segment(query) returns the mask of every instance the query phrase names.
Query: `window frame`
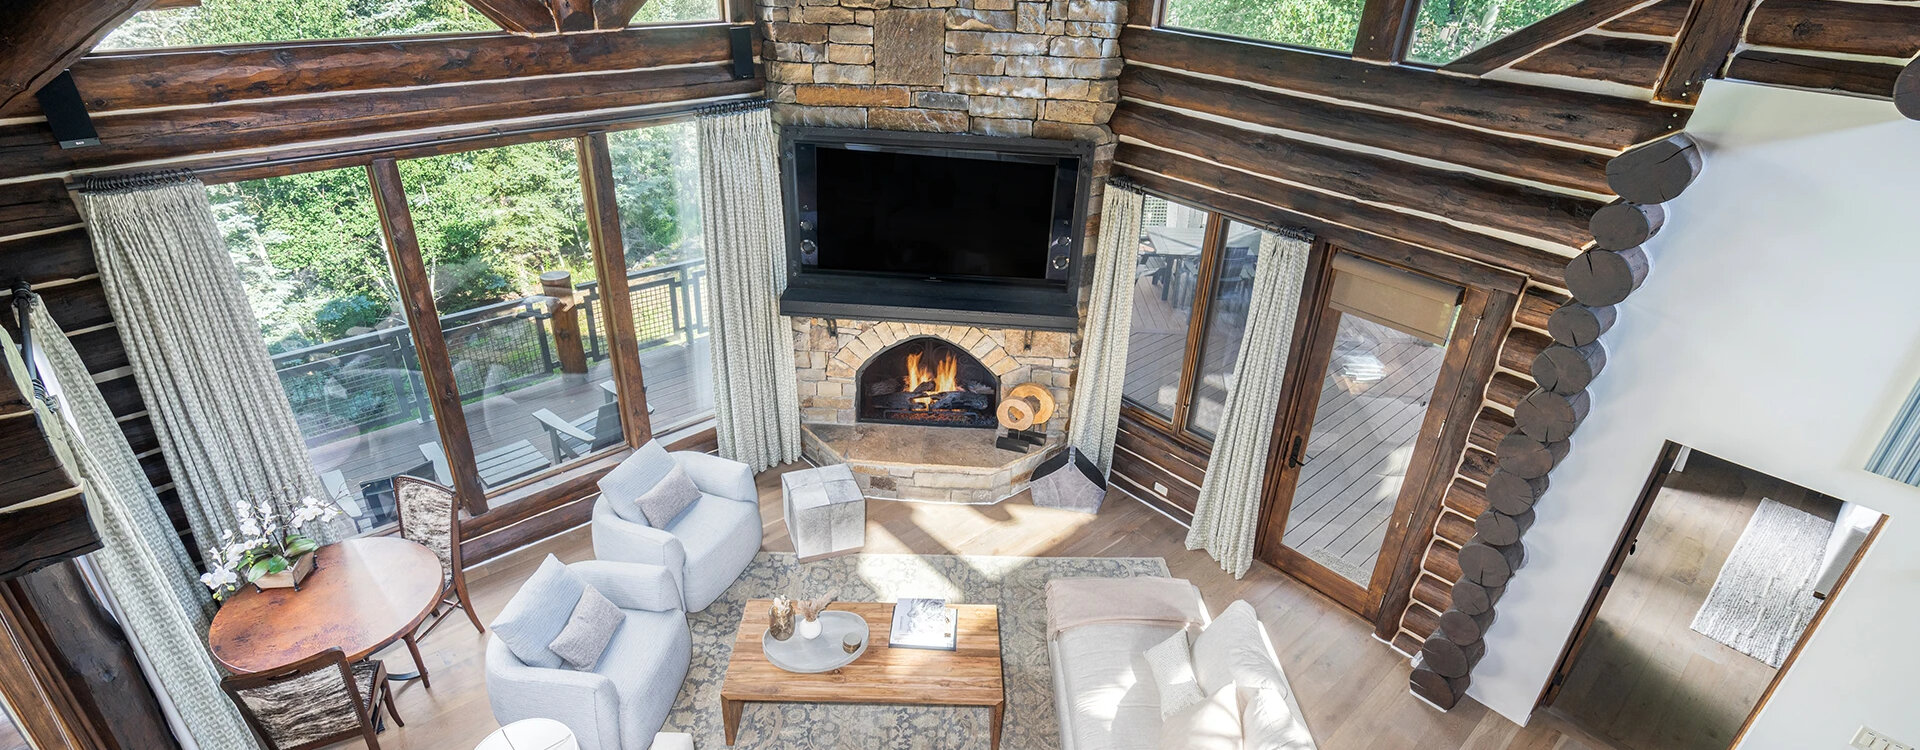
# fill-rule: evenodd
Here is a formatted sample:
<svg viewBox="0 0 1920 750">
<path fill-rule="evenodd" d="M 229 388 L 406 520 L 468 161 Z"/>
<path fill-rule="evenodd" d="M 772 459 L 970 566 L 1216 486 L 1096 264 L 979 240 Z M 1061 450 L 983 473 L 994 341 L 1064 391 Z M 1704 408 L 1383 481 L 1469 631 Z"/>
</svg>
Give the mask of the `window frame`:
<svg viewBox="0 0 1920 750">
<path fill-rule="evenodd" d="M 1213 438 L 1193 431 L 1191 414 L 1199 383 L 1199 368 L 1208 331 L 1212 321 L 1211 309 L 1215 302 L 1217 274 L 1226 252 L 1227 227 L 1236 220 L 1217 211 L 1160 196 L 1153 196 L 1169 203 L 1205 213 L 1207 217 L 1204 229 L 1192 305 L 1189 316 L 1177 395 L 1170 420 L 1122 396 L 1121 412 L 1147 425 L 1187 447 L 1204 452 L 1212 450 Z"/>
</svg>

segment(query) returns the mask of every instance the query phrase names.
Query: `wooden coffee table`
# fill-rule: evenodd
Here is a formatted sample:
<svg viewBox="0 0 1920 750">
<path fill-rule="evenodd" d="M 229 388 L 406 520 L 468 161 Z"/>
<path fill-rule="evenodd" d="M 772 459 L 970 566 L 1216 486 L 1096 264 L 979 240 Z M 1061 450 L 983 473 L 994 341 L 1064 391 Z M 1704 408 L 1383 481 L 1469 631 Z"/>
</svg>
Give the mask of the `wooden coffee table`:
<svg viewBox="0 0 1920 750">
<path fill-rule="evenodd" d="M 957 651 L 888 648 L 892 603 L 834 603 L 830 609 L 856 613 L 869 623 L 869 648 L 857 661 L 836 671 L 817 674 L 795 674 L 769 664 L 761 646 L 771 603 L 765 599 L 748 602 L 721 690 L 723 720 L 727 745 L 734 744 L 745 704 L 759 702 L 870 704 L 985 707 L 991 712 L 990 748 L 999 747 L 1005 703 L 997 606 L 952 604 L 960 613 Z"/>
</svg>

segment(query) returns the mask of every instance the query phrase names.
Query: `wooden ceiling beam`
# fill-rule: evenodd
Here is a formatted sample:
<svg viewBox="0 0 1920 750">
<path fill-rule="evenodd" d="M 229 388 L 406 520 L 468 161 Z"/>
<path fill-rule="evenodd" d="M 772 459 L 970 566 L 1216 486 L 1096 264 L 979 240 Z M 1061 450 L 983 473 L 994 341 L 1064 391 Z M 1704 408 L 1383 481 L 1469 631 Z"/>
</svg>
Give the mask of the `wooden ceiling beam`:
<svg viewBox="0 0 1920 750">
<path fill-rule="evenodd" d="M 631 23 L 632 19 L 648 0 L 591 0 L 596 29 L 607 30 L 624 28 Z"/>
<path fill-rule="evenodd" d="M 1654 101 L 1677 104 L 1691 104 L 1695 102 L 1707 79 L 1717 76 L 1727 63 L 1739 40 L 1743 25 L 1755 0 L 1693 0 L 1687 16 L 1655 88 Z"/>
<path fill-rule="evenodd" d="M 1442 67 L 1444 71 L 1473 75 L 1480 75 L 1509 65 L 1542 50 L 1574 37 L 1608 22 L 1655 4 L 1659 0 L 1584 0 L 1486 45 Z"/>
<path fill-rule="evenodd" d="M 146 8 L 152 0 L 12 0 L 0 4 L 0 118 L 17 114 L 33 99 L 33 94 L 96 45 L 100 39 L 135 13 Z"/>
<path fill-rule="evenodd" d="M 509 32 L 524 34 L 541 34 L 556 33 L 559 29 L 555 8 L 546 0 L 463 0 L 470 6 Z M 568 0 L 557 0 L 564 3 Z"/>
<path fill-rule="evenodd" d="M 1419 4 L 1416 0 L 1366 0 L 1361 16 L 1359 32 L 1353 53 L 1356 59 L 1387 63 L 1403 62 L 1410 41 Z"/>
</svg>

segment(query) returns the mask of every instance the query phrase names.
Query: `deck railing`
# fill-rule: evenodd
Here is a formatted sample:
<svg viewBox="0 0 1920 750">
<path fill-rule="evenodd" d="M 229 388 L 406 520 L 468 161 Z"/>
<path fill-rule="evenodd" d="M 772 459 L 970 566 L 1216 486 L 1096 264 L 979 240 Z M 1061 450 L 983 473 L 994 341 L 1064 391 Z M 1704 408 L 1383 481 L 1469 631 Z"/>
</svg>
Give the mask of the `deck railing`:
<svg viewBox="0 0 1920 750">
<path fill-rule="evenodd" d="M 409 328 L 399 325 L 276 355 L 272 359 L 309 446 L 318 445 L 408 421 L 429 421 L 432 415 Z M 558 376 L 560 364 L 551 329 L 553 297 L 527 296 L 440 317 L 440 324 L 463 403 L 470 403 Z M 704 258 L 635 270 L 626 277 L 640 350 L 689 344 L 708 332 L 702 293 L 706 271 Z M 603 361 L 609 355 L 599 310 L 602 300 L 598 281 L 575 285 L 584 351 L 590 362 Z"/>
</svg>

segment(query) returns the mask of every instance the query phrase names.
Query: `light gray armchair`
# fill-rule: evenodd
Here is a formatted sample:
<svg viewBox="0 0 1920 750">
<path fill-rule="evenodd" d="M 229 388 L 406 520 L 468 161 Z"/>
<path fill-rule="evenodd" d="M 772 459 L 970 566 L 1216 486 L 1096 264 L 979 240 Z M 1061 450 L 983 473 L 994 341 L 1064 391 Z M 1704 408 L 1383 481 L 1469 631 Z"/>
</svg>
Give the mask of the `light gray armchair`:
<svg viewBox="0 0 1920 750">
<path fill-rule="evenodd" d="M 655 440 L 641 447 L 599 482 L 602 496 L 597 499 L 592 518 L 592 539 L 597 559 L 654 564 L 673 572 L 688 611 L 703 611 L 739 576 L 762 546 L 762 524 L 753 474 L 746 464 L 706 454 L 687 452 L 669 453 Z M 701 492 L 701 497 L 678 516 L 657 524 L 619 508 L 658 485 L 677 464 Z"/>
<path fill-rule="evenodd" d="M 668 571 L 659 566 L 594 560 L 564 566 L 578 581 L 597 590 L 622 611 L 625 618 L 597 663 L 587 671 L 527 664 L 502 637 L 502 626 L 510 632 L 553 628 L 552 617 L 564 624 L 576 602 L 565 600 L 565 587 L 537 584 L 548 571 L 543 565 L 493 622 L 486 649 L 486 678 L 489 701 L 496 720 L 503 724 L 539 716 L 560 721 L 573 732 L 582 750 L 649 750 L 666 718 L 690 665 L 691 641 L 677 585 Z M 528 619 L 545 620 L 546 624 L 527 627 Z"/>
</svg>

